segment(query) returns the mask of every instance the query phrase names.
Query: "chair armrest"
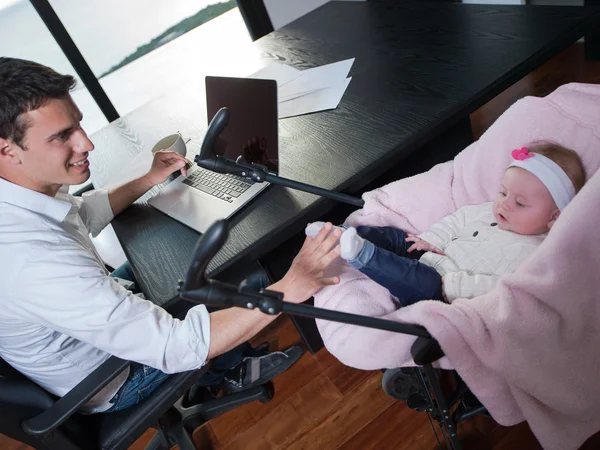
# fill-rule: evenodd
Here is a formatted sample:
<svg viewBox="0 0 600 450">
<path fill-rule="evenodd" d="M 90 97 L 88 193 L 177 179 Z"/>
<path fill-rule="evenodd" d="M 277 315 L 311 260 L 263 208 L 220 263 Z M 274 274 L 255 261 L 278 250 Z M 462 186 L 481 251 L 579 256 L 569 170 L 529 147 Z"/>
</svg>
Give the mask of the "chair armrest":
<svg viewBox="0 0 600 450">
<path fill-rule="evenodd" d="M 89 400 L 102 389 L 131 364 L 131 362 L 122 360 L 114 356 L 112 356 L 78 384 L 64 396 L 56 401 L 50 408 L 38 415 L 24 421 L 22 427 L 27 433 L 36 436 L 43 435 L 57 428 L 76 412 Z"/>
<path fill-rule="evenodd" d="M 444 356 L 444 353 L 436 340 L 432 338 L 418 337 L 411 348 L 411 354 L 415 363 L 422 366 L 428 364 L 430 364 L 438 360 Z"/>
</svg>

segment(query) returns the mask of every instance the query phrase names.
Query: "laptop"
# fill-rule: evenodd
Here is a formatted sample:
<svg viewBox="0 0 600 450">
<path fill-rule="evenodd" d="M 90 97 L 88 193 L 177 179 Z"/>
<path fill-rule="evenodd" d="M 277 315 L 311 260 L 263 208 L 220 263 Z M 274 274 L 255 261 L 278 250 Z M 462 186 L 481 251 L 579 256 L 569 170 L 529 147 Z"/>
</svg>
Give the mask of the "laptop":
<svg viewBox="0 0 600 450">
<path fill-rule="evenodd" d="M 233 160 L 241 159 L 245 163 L 255 162 L 267 166 L 270 172 L 278 173 L 278 131 L 277 84 L 274 80 L 206 76 L 206 89 L 207 115 L 209 122 L 220 108 L 228 107 L 230 115 L 229 124 L 217 139 L 214 149 L 215 153 Z M 149 200 L 149 204 L 166 214 L 201 233 L 205 232 L 216 220 L 229 218 L 267 187 L 269 183 L 257 183 L 234 175 L 212 172 L 193 164 L 186 177 L 180 176 L 165 187 L 156 195 Z"/>
</svg>

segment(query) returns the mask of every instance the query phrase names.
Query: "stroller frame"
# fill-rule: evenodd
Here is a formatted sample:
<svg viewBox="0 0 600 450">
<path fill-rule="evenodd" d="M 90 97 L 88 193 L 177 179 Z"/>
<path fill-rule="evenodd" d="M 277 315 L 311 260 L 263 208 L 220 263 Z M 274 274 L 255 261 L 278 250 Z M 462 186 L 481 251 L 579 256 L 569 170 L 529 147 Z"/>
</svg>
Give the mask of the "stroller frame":
<svg viewBox="0 0 600 450">
<path fill-rule="evenodd" d="M 446 445 L 449 450 L 462 450 L 458 437 L 458 424 L 477 415 L 490 416 L 486 409 L 474 396 L 465 383 L 455 371 L 450 371 L 454 387 L 453 391 L 445 395 L 439 372 L 432 364 L 445 355 L 439 345 L 433 338 L 419 337 L 412 346 L 411 353 L 416 364 L 420 366 L 386 370 L 382 382 L 382 386 L 385 392 L 393 398 L 406 401 L 408 407 L 414 410 L 426 412 L 430 419 L 437 422 Z M 433 429 L 437 436 L 433 423 L 431 423 Z"/>
</svg>

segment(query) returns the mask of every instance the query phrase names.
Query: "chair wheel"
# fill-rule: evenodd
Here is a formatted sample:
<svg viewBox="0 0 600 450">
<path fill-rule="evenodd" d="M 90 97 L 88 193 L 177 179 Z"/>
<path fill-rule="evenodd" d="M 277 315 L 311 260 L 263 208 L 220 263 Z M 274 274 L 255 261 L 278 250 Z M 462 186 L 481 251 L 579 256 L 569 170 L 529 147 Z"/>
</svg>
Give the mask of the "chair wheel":
<svg viewBox="0 0 600 450">
<path fill-rule="evenodd" d="M 406 401 L 412 394 L 419 394 L 423 397 L 423 390 L 420 382 L 416 374 L 417 368 L 396 368 L 385 370 L 382 381 L 382 388 L 389 396 L 398 400 Z"/>
</svg>

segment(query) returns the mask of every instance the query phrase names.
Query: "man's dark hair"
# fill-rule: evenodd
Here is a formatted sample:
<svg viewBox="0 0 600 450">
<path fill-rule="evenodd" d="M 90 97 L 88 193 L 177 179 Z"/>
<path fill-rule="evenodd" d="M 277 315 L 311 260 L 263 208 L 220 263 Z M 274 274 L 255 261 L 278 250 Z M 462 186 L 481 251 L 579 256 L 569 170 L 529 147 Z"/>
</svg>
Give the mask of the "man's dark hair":
<svg viewBox="0 0 600 450">
<path fill-rule="evenodd" d="M 24 138 L 29 125 L 20 115 L 44 106 L 49 100 L 65 98 L 76 84 L 76 80 L 72 76 L 59 74 L 50 68 L 34 62 L 14 58 L 0 57 L 0 137 L 9 140 L 22 147 Z"/>
</svg>

